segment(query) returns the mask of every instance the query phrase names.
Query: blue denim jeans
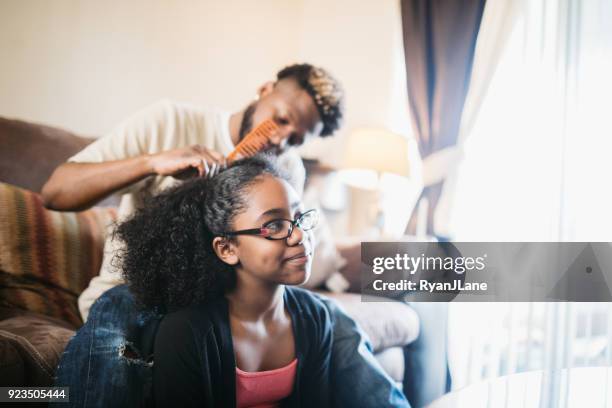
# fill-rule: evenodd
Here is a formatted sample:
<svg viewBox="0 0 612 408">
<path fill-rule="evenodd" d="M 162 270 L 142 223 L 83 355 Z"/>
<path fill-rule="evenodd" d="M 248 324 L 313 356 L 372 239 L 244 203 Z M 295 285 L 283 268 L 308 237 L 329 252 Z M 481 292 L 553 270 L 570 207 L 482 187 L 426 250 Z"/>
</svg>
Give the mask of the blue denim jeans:
<svg viewBox="0 0 612 408">
<path fill-rule="evenodd" d="M 148 355 L 142 355 L 139 348 L 143 330 L 159 320 L 160 316 L 150 313 L 137 311 L 133 298 L 125 285 L 121 285 L 107 291 L 93 304 L 87 321 L 69 342 L 62 356 L 56 374 L 56 386 L 69 386 L 69 405 L 62 403 L 58 406 L 91 407 L 137 407 L 142 405 L 152 381 L 152 362 Z"/>
<path fill-rule="evenodd" d="M 137 311 L 132 297 L 125 285 L 120 285 L 104 293 L 93 305 L 86 323 L 69 342 L 58 367 L 56 385 L 70 387 L 70 406 L 81 407 L 139 407 L 148 394 L 152 373 L 152 361 L 141 348 L 143 330 L 148 330 L 162 316 Z M 334 340 L 332 352 L 332 383 L 334 406 L 343 407 L 409 407 L 406 398 L 390 377 L 386 375 L 373 356 L 370 345 L 357 325 L 332 301 L 322 299 L 330 311 L 334 328 Z"/>
</svg>

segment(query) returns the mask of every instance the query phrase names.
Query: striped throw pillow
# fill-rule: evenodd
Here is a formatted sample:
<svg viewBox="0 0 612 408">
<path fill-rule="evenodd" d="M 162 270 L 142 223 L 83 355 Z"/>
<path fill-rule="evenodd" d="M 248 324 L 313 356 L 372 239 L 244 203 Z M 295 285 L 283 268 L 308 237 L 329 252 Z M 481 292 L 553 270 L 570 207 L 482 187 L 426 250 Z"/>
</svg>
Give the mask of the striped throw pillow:
<svg viewBox="0 0 612 408">
<path fill-rule="evenodd" d="M 101 264 L 104 242 L 109 226 L 116 218 L 116 210 L 109 208 L 95 208 L 81 212 L 58 212 L 45 209 L 39 194 L 4 183 L 0 183 L 0 304 L 10 307 L 16 307 L 62 319 L 77 327 L 82 324 L 77 305 L 77 298 L 88 284 L 91 278 L 97 275 Z"/>
</svg>

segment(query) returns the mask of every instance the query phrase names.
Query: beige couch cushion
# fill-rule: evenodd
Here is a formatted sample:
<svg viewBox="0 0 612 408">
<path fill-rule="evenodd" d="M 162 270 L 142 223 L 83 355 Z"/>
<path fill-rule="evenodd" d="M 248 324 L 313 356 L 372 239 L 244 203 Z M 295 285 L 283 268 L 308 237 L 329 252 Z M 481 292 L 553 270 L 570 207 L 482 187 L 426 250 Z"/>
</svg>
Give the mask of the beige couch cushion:
<svg viewBox="0 0 612 408">
<path fill-rule="evenodd" d="M 374 355 L 381 366 L 390 377 L 397 383 L 401 384 L 404 379 L 405 368 L 404 351 L 402 347 L 390 347 Z"/>
<path fill-rule="evenodd" d="M 352 293 L 341 293 L 319 292 L 320 294 L 336 300 L 347 313 L 351 317 L 355 320 L 368 336 L 375 352 L 391 347 L 404 346 L 415 340 L 419 332 L 419 319 L 415 311 L 406 304 L 394 301 L 366 302 L 361 302 L 361 295 Z"/>
</svg>

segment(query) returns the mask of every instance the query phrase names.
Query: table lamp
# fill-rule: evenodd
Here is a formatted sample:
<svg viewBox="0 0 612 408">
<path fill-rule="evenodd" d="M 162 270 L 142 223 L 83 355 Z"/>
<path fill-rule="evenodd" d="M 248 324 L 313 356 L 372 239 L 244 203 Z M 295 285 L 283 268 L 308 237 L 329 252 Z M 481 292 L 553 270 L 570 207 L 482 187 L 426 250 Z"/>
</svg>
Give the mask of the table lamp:
<svg viewBox="0 0 612 408">
<path fill-rule="evenodd" d="M 376 224 L 380 238 L 398 238 L 403 235 L 410 216 L 423 187 L 422 164 L 416 141 L 412 138 L 397 134 L 382 128 L 359 128 L 350 133 L 347 141 L 344 162 L 342 166 L 341 177 L 350 186 L 361 190 L 361 194 L 353 195 L 350 214 L 350 225 L 364 224 Z M 366 191 L 375 192 L 367 197 Z M 353 233 L 359 228 L 349 228 Z"/>
</svg>

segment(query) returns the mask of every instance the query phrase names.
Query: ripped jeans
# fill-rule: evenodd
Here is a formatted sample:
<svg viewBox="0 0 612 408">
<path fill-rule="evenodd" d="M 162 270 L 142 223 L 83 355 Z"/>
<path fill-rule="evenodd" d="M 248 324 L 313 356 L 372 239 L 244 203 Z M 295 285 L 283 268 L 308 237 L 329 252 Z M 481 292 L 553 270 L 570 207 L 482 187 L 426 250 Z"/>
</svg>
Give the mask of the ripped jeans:
<svg viewBox="0 0 612 408">
<path fill-rule="evenodd" d="M 62 356 L 56 374 L 56 386 L 69 386 L 69 404 L 62 403 L 58 406 L 89 407 L 141 407 L 149 396 L 152 382 L 152 354 L 155 328 L 161 317 L 149 312 L 141 312 L 136 309 L 133 298 L 124 284 L 107 291 L 93 304 L 87 321 L 69 342 Z"/>
<path fill-rule="evenodd" d="M 136 407 L 146 405 L 146 398 L 150 396 L 152 377 L 152 355 L 155 327 L 162 316 L 137 311 L 132 296 L 124 284 L 106 291 L 92 306 L 87 322 L 70 341 L 61 359 L 57 372 L 56 386 L 69 386 L 69 404 L 62 403 L 61 407 Z M 352 319 L 346 315 L 336 303 L 326 298 L 320 297 L 330 312 L 334 330 L 331 368 L 334 406 L 345 407 L 410 408 L 405 396 L 380 366 L 372 354 L 372 349 L 365 335 Z"/>
</svg>

